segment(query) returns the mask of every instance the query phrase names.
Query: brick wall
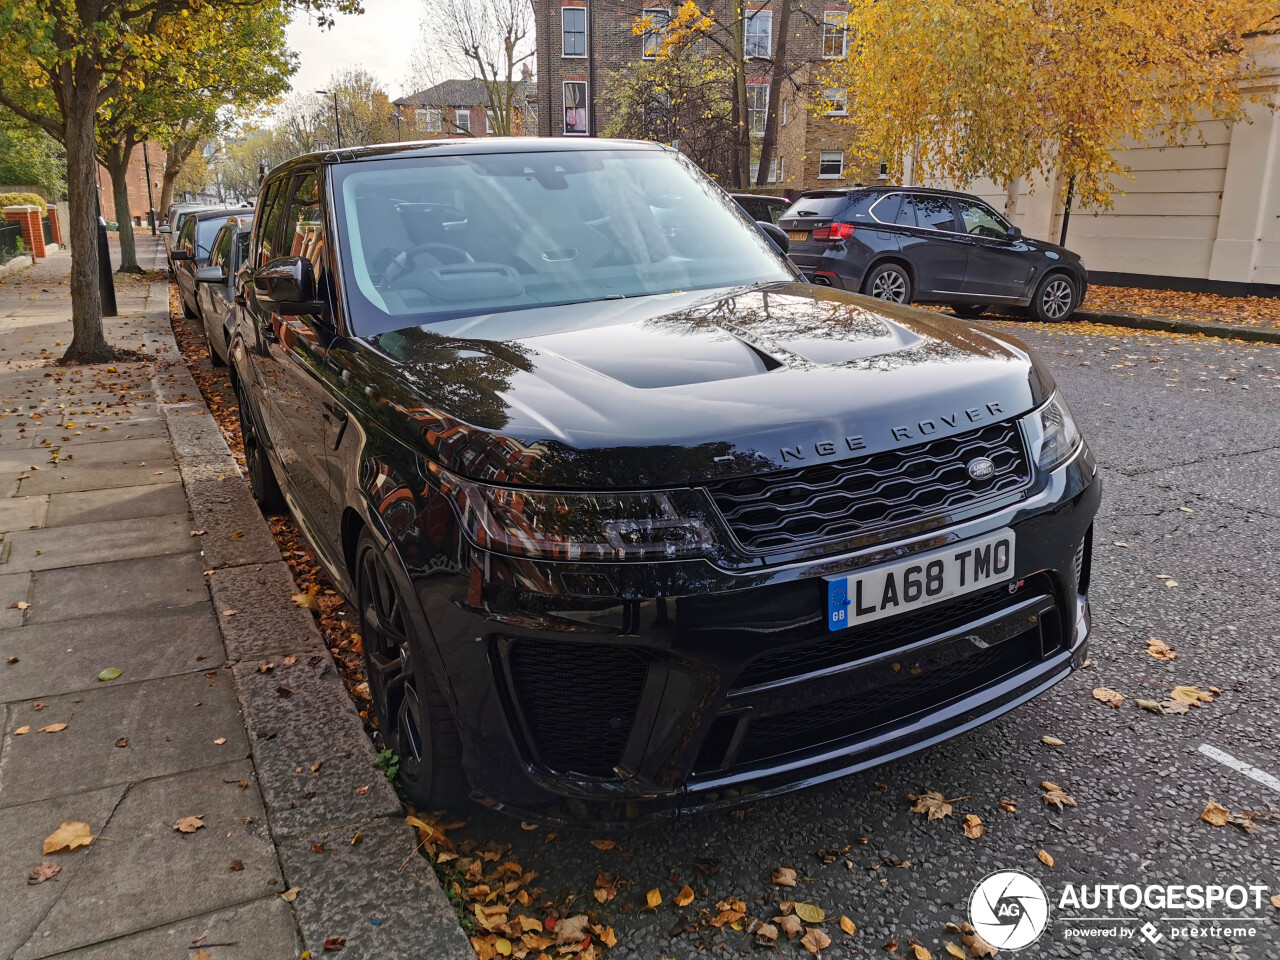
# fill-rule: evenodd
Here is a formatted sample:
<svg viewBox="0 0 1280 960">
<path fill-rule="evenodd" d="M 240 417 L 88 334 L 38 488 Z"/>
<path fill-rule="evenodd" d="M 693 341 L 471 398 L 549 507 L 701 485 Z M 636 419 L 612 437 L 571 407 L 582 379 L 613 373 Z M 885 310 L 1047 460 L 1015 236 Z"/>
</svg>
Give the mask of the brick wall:
<svg viewBox="0 0 1280 960">
<path fill-rule="evenodd" d="M 44 241 L 43 229 L 41 218 L 40 208 L 34 205 L 20 205 L 3 208 L 4 218 L 8 221 L 19 223 L 26 249 L 39 258 L 45 257 L 47 253 Z"/>
<path fill-rule="evenodd" d="M 135 223 L 140 222 L 145 224 L 148 210 L 148 197 L 143 145 L 139 144 L 133 150 L 127 172 L 130 209 L 129 214 Z M 153 198 L 157 205 L 160 201 L 160 188 L 164 170 L 166 153 L 165 148 L 156 142 L 149 142 L 146 149 L 150 162 Z M 99 171 L 102 188 L 101 193 L 102 214 L 108 222 L 119 222 L 115 207 L 111 177 L 106 168 L 100 164 Z M 163 211 L 157 210 L 157 217 L 163 217 Z"/>
</svg>

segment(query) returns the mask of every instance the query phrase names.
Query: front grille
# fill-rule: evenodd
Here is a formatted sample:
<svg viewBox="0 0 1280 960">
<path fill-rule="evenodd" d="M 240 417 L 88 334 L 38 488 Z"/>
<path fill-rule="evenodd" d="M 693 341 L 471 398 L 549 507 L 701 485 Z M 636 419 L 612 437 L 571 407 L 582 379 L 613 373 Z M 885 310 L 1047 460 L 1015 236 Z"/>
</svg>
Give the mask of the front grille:
<svg viewBox="0 0 1280 960">
<path fill-rule="evenodd" d="M 544 764 L 555 771 L 604 778 L 613 776 L 627 742 L 647 674 L 647 661 L 631 650 L 610 646 L 527 640 L 518 640 L 509 649 L 508 660 L 515 696 L 534 742 L 533 747 Z"/>
<path fill-rule="evenodd" d="M 707 486 L 713 500 L 739 542 L 753 552 L 766 553 L 819 541 L 833 541 L 884 528 L 899 527 L 1016 491 L 1028 483 L 1030 472 L 1017 421 L 1008 421 L 910 447 L 833 463 L 818 464 L 787 471 L 720 481 Z M 966 465 L 977 456 L 992 459 L 996 470 L 991 478 L 979 481 L 970 478 Z"/>
<path fill-rule="evenodd" d="M 985 687 L 1012 672 L 1034 663 L 1040 655 L 1040 631 L 1032 629 L 1015 638 L 942 667 L 864 691 L 853 697 L 790 712 L 755 718 L 749 725 L 736 761 L 740 764 L 760 761 L 798 751 L 810 751 L 828 742 L 866 733 L 880 726 L 901 721 L 913 715 L 934 709 L 949 701 Z"/>
</svg>

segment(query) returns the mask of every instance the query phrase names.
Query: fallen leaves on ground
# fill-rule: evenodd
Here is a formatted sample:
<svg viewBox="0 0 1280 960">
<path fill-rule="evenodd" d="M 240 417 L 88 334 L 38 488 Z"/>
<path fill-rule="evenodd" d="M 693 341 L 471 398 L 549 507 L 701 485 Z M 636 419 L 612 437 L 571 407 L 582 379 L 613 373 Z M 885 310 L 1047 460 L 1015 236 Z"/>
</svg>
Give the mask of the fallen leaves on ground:
<svg viewBox="0 0 1280 960">
<path fill-rule="evenodd" d="M 1048 781 L 1041 781 L 1041 787 L 1046 791 L 1042 800 L 1046 806 L 1052 805 L 1057 807 L 1060 811 L 1064 810 L 1064 805 L 1073 807 L 1077 806 L 1076 800 L 1062 790 L 1061 786 Z"/>
<path fill-rule="evenodd" d="M 771 923 L 760 923 L 754 927 L 753 931 L 757 945 L 765 946 L 773 946 L 777 941 L 779 934 L 779 928 Z"/>
<path fill-rule="evenodd" d="M 843 932 L 852 937 L 856 931 L 856 925 L 851 919 L 846 916 L 842 915 L 839 920 L 839 924 Z"/>
<path fill-rule="evenodd" d="M 1114 709 L 1118 709 L 1123 704 L 1124 700 L 1123 694 L 1109 688 L 1103 687 L 1093 689 L 1092 694 L 1094 698 L 1106 704 Z"/>
<path fill-rule="evenodd" d="M 795 887 L 797 883 L 797 879 L 796 870 L 792 867 L 776 867 L 772 874 L 772 882 L 776 885 L 790 887 Z"/>
<path fill-rule="evenodd" d="M 199 816 L 189 816 L 181 818 L 173 824 L 173 829 L 184 834 L 190 834 L 205 826 L 203 819 L 203 814 Z"/>
<path fill-rule="evenodd" d="M 1199 707 L 1204 703 L 1213 702 L 1214 696 L 1212 692 L 1198 690 L 1195 686 L 1181 685 L 1174 687 L 1170 694 L 1172 699 L 1184 702 L 1191 706 Z"/>
<path fill-rule="evenodd" d="M 1049 868 L 1053 868 L 1055 862 L 1053 857 L 1048 852 L 1041 848 L 1037 853 L 1037 859 Z"/>
<path fill-rule="evenodd" d="M 1280 302 L 1272 298 L 1219 296 L 1214 294 L 1109 286 L 1090 286 L 1082 310 L 1091 312 L 1126 313 L 1155 317 L 1280 329 Z"/>
<path fill-rule="evenodd" d="M 912 943 L 912 951 L 914 960 L 932 960 L 932 954 L 927 948 L 917 943 Z"/>
<path fill-rule="evenodd" d="M 40 728 L 39 732 L 52 734 L 61 732 L 67 729 L 68 723 L 63 722 L 48 725 L 44 727 Z"/>
<path fill-rule="evenodd" d="M 301 887 L 294 886 L 279 894 L 280 898 L 285 901 L 291 903 L 295 901 L 301 891 Z"/>
<path fill-rule="evenodd" d="M 811 903 L 797 902 L 795 905 L 795 914 L 806 923 L 810 924 L 823 923 L 826 919 L 825 911 L 821 907 Z"/>
<path fill-rule="evenodd" d="M 772 919 L 789 939 L 793 939 L 801 933 L 803 929 L 803 925 L 800 919 L 793 914 L 778 916 Z"/>
<path fill-rule="evenodd" d="M 675 906 L 682 908 L 692 903 L 694 899 L 694 891 L 686 884 L 677 894 L 674 899 Z"/>
<path fill-rule="evenodd" d="M 963 797 L 948 801 L 943 794 L 936 791 L 927 791 L 921 795 L 908 795 L 908 799 L 915 802 L 909 812 L 926 815 L 929 822 L 949 816 L 952 812 L 952 804 Z"/>
<path fill-rule="evenodd" d="M 19 727 L 14 730 L 14 736 L 21 736 L 29 733 L 31 729 L 29 725 L 24 725 Z"/>
<path fill-rule="evenodd" d="M 1047 745 L 1056 747 L 1064 745 L 1064 741 L 1054 736 L 1046 735 L 1041 738 L 1042 742 Z"/>
<path fill-rule="evenodd" d="M 616 846 L 616 842 L 609 839 L 590 840 L 591 845 L 597 849 L 603 851 L 608 851 L 613 850 Z"/>
<path fill-rule="evenodd" d="M 1167 661 L 1171 661 L 1178 658 L 1178 654 L 1165 642 L 1156 638 L 1149 638 L 1147 641 L 1147 654 L 1158 660 Z"/>
<path fill-rule="evenodd" d="M 94 842 L 90 827 L 87 823 L 76 821 L 65 821 L 53 833 L 46 837 L 43 843 L 43 854 L 46 855 L 64 850 L 70 851 L 82 846 L 87 846 Z"/>
<path fill-rule="evenodd" d="M 966 837 L 970 839 L 979 839 L 986 833 L 986 829 L 980 817 L 974 814 L 969 814 L 965 817 L 963 828 Z"/>
<path fill-rule="evenodd" d="M 1231 825 L 1239 827 L 1248 834 L 1252 834 L 1256 828 L 1256 821 L 1270 818 L 1270 813 L 1262 813 L 1254 811 L 1243 811 L 1239 814 L 1234 814 L 1211 798 L 1201 813 L 1200 819 L 1216 827 Z"/>
<path fill-rule="evenodd" d="M 662 904 L 662 896 L 658 888 L 653 888 L 646 893 L 646 909 L 655 909 Z"/>
<path fill-rule="evenodd" d="M 813 927 L 809 927 L 801 940 L 802 946 L 811 954 L 816 955 L 832 943 L 829 936 L 819 928 Z"/>
<path fill-rule="evenodd" d="M 60 872 L 62 868 L 60 864 L 48 861 L 45 861 L 40 864 L 29 873 L 27 881 L 29 885 L 38 885 L 54 877 Z"/>
<path fill-rule="evenodd" d="M 291 599 L 297 607 L 315 612 L 320 612 L 320 606 L 314 595 L 308 592 L 292 594 Z"/>
<path fill-rule="evenodd" d="M 1276 894 L 1270 897 L 1270 901 L 1273 907 L 1280 910 L 1280 894 Z"/>
<path fill-rule="evenodd" d="M 962 942 L 968 951 L 971 959 L 996 957 L 998 953 L 997 948 L 988 942 L 970 928 L 970 932 L 962 934 Z"/>
<path fill-rule="evenodd" d="M 121 668 L 115 667 L 103 669 L 97 676 L 97 680 L 103 682 L 109 682 L 120 677 L 123 672 Z"/>
<path fill-rule="evenodd" d="M 1138 707 L 1158 714 L 1177 715 L 1184 714 L 1189 711 L 1189 706 L 1185 701 L 1177 700 L 1169 700 L 1159 701 L 1140 699 L 1136 701 Z"/>
</svg>

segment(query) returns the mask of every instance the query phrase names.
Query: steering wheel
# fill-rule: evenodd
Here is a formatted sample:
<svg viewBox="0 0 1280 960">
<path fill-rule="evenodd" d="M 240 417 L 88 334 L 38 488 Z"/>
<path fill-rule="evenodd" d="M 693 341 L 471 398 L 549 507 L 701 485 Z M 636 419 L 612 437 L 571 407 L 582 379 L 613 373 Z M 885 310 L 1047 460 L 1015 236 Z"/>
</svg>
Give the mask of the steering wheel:
<svg viewBox="0 0 1280 960">
<path fill-rule="evenodd" d="M 382 278 L 387 284 L 392 284 L 411 273 L 414 264 L 418 257 L 424 254 L 431 254 L 438 264 L 453 263 L 475 263 L 474 259 L 467 251 L 450 244 L 439 242 L 429 242 L 414 246 L 395 256 L 383 270 Z M 436 255 L 436 251 L 448 254 L 447 259 Z"/>
</svg>

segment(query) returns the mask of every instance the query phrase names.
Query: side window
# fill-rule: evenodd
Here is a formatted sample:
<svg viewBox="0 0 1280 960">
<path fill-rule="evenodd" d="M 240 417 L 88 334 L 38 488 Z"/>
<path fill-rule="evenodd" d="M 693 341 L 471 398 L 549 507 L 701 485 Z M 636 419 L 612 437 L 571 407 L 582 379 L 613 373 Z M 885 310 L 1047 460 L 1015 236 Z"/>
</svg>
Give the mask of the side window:
<svg viewBox="0 0 1280 960">
<path fill-rule="evenodd" d="M 188 215 L 185 219 L 179 234 L 178 242 L 187 249 L 194 251 L 194 242 L 196 222 L 196 217 Z"/>
<path fill-rule="evenodd" d="M 872 205 L 871 209 L 872 217 L 881 223 L 892 224 L 898 222 L 899 213 L 903 198 L 902 194 L 895 193 L 883 196 Z"/>
<path fill-rule="evenodd" d="M 209 259 L 209 266 L 222 266 L 227 267 L 231 244 L 232 230 L 229 226 L 224 225 L 219 232 L 213 244 Z"/>
<path fill-rule="evenodd" d="M 285 178 L 280 178 L 270 185 L 265 195 L 262 211 L 256 221 L 257 226 L 255 233 L 256 261 L 254 265 L 259 268 L 282 254 L 276 251 L 277 229 L 284 201 L 283 194 L 287 188 L 289 181 Z"/>
<path fill-rule="evenodd" d="M 950 201 L 947 197 L 922 194 L 904 197 L 897 223 L 909 226 L 953 232 L 955 231 L 955 220 Z"/>
<path fill-rule="evenodd" d="M 295 178 L 293 191 L 284 225 L 284 235 L 281 256 L 304 257 L 311 261 L 318 281 L 323 282 L 325 237 L 320 196 L 320 178 L 314 171 Z"/>
<path fill-rule="evenodd" d="M 969 201 L 959 201 L 958 204 L 965 232 L 971 235 L 997 239 L 1006 239 L 1008 230 L 1006 225 L 984 206 Z"/>
</svg>

